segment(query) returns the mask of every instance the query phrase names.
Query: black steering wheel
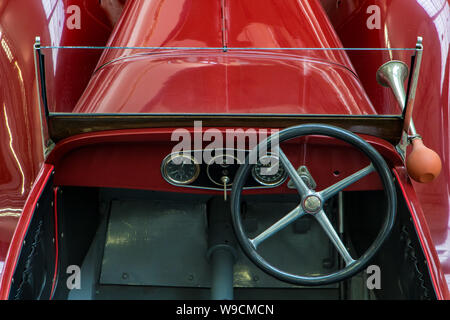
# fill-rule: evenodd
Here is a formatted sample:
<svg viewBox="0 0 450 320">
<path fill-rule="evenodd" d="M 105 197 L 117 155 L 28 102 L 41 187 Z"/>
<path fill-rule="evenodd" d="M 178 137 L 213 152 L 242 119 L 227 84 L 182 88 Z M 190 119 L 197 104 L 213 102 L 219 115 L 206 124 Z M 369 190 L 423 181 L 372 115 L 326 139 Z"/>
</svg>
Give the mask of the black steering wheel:
<svg viewBox="0 0 450 320">
<path fill-rule="evenodd" d="M 396 192 L 390 170 L 383 158 L 370 144 L 351 132 L 337 127 L 319 124 L 309 124 L 287 128 L 272 136 L 252 150 L 247 157 L 245 163 L 241 165 L 234 179 L 231 200 L 232 220 L 235 233 L 241 247 L 250 260 L 265 272 L 282 281 L 296 285 L 311 286 L 324 285 L 341 281 L 351 277 L 365 268 L 387 239 L 394 224 L 396 212 Z M 244 185 L 253 165 L 249 163 L 249 159 L 254 159 L 260 148 L 267 149 L 275 138 L 280 142 L 307 135 L 317 135 L 333 137 L 344 141 L 362 151 L 371 161 L 370 165 L 327 188 L 319 192 L 309 188 L 304 182 L 282 150 L 278 146 L 278 156 L 285 168 L 301 197 L 301 203 L 294 209 L 262 233 L 252 239 L 247 237 L 241 218 L 241 195 Z M 387 199 L 385 219 L 381 229 L 375 240 L 362 256 L 354 260 L 340 238 L 323 210 L 323 206 L 325 202 L 352 184 L 376 170 L 381 178 Z M 318 221 L 345 262 L 345 267 L 333 273 L 316 276 L 303 276 L 285 272 L 268 263 L 257 251 L 259 244 L 298 219 L 306 215 L 312 216 Z"/>
</svg>

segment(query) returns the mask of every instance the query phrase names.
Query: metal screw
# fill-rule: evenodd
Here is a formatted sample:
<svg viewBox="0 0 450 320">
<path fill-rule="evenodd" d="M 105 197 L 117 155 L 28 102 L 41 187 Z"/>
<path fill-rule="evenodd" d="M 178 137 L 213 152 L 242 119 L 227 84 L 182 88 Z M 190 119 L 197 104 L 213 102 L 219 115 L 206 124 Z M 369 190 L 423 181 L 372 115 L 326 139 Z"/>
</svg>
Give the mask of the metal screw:
<svg viewBox="0 0 450 320">
<path fill-rule="evenodd" d="M 127 280 L 125 279 L 129 279 L 127 278 L 129 277 L 127 273 L 123 273 L 122 275 L 122 279 Z"/>
</svg>

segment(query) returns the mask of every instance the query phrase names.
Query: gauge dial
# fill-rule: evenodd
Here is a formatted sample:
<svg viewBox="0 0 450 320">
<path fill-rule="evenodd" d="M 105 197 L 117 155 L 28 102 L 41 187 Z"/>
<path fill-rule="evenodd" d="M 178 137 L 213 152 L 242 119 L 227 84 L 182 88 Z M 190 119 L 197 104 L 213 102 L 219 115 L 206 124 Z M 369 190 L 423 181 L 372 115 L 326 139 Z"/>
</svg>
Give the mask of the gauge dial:
<svg viewBox="0 0 450 320">
<path fill-rule="evenodd" d="M 252 175 L 255 180 L 261 184 L 267 186 L 275 186 L 279 185 L 285 181 L 287 177 L 286 171 L 284 167 L 277 157 L 272 155 L 267 155 L 261 157 L 256 165 L 252 168 Z"/>
<path fill-rule="evenodd" d="M 178 184 L 189 184 L 195 181 L 199 175 L 200 171 L 200 166 L 195 162 L 194 158 L 189 155 L 181 154 L 171 154 L 164 159 L 162 166 L 162 172 L 165 179 L 171 183 Z"/>
<path fill-rule="evenodd" d="M 215 184 L 222 187 L 224 186 L 224 177 L 228 178 L 227 189 L 232 186 L 232 183 L 234 179 L 235 175 L 238 170 L 240 166 L 239 160 L 235 157 L 231 155 L 223 154 L 224 155 L 219 155 L 213 158 L 208 165 L 207 170 L 207 174 L 210 180 Z"/>
</svg>

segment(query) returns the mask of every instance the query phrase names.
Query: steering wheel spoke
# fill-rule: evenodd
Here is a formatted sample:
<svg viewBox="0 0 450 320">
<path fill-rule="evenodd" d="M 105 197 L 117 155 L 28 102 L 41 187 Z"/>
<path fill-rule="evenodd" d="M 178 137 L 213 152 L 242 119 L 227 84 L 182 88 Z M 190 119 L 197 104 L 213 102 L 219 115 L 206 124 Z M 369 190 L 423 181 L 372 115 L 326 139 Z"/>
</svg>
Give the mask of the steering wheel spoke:
<svg viewBox="0 0 450 320">
<path fill-rule="evenodd" d="M 300 205 L 294 209 L 277 222 L 250 241 L 254 248 L 257 249 L 258 245 L 262 242 L 275 234 L 286 227 L 293 222 L 299 218 L 305 215 L 305 213 Z"/>
<path fill-rule="evenodd" d="M 325 202 L 349 186 L 370 174 L 376 170 L 371 162 L 370 165 L 355 173 L 349 176 L 327 188 L 323 190 L 318 193 Z"/>
<path fill-rule="evenodd" d="M 297 171 L 284 153 L 281 149 L 280 147 L 279 149 L 279 156 L 281 161 L 293 182 L 296 188 L 301 196 L 304 196 L 308 195 L 311 191 L 299 175 Z"/>
<path fill-rule="evenodd" d="M 335 230 L 328 218 L 323 210 L 321 210 L 316 214 L 314 216 L 326 233 L 333 244 L 344 260 L 347 266 L 355 261 L 351 256 L 344 244 Z"/>
</svg>

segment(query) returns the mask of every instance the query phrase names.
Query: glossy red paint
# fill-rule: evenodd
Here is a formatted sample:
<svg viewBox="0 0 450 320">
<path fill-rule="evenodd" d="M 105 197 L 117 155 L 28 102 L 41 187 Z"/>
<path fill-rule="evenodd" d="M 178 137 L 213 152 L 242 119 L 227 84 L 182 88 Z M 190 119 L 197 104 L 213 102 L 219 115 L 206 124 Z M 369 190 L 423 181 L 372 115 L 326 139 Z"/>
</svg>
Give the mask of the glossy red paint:
<svg viewBox="0 0 450 320">
<path fill-rule="evenodd" d="M 345 47 L 414 47 L 417 35 L 424 38 L 424 49 L 421 73 L 416 99 L 416 104 L 413 117 L 417 130 L 423 137 L 426 145 L 436 151 L 442 159 L 443 166 L 441 174 L 434 182 L 427 184 L 412 183 L 420 201 L 433 240 L 432 244 L 436 249 L 449 286 L 450 283 L 450 134 L 450 0 L 347 0 L 341 1 L 339 7 L 329 4 L 327 12 Z M 379 53 L 368 58 L 358 55 L 349 54 L 364 87 L 375 107 L 387 113 L 395 111 L 399 108 L 390 90 L 378 85 L 374 76 L 378 67 L 388 60 L 397 59 L 409 64 L 411 58 L 403 52 Z M 367 20 L 371 14 L 367 13 L 368 8 L 373 5 L 380 7 L 381 29 L 368 30 L 366 26 Z M 335 2 L 324 0 L 325 3 Z"/>
<path fill-rule="evenodd" d="M 222 47 L 222 30 L 221 7 L 220 1 L 198 1 L 194 0 L 168 1 L 138 1 L 127 1 L 124 11 L 111 36 L 108 46 L 119 47 L 141 47 L 145 46 L 162 47 Z M 100 66 L 117 58 L 145 52 L 141 50 L 121 49 L 105 50 L 98 64 Z"/>
<path fill-rule="evenodd" d="M 158 178 L 160 160 L 157 156 L 151 161 L 158 169 L 146 176 L 148 164 L 139 159 L 148 152 L 148 146 L 156 146 L 162 157 L 171 148 L 160 141 L 168 141 L 171 129 L 117 131 L 82 135 L 59 143 L 39 173 L 43 161 L 32 47 L 35 35 L 41 35 L 43 44 L 60 45 L 102 45 L 111 30 L 110 20 L 96 1 L 57 0 L 52 8 L 47 1 L 5 0 L 0 3 L 0 80 L 2 84 L 0 121 L 6 125 L 0 131 L 0 274 L 5 264 L 0 287 L 0 298 L 7 298 L 12 272 L 37 198 L 54 165 L 58 170 L 55 179 L 60 184 L 123 187 L 176 191 Z M 191 52 L 193 59 L 182 53 L 157 54 L 159 58 L 135 57 L 113 63 L 96 73 L 76 110 L 80 112 L 175 112 L 330 113 L 353 114 L 398 113 L 398 108 L 389 90 L 376 85 L 374 76 L 378 66 L 390 59 L 399 59 L 409 63 L 409 54 L 395 52 L 375 57 L 350 54 L 354 68 L 345 54 L 326 51 L 308 53 L 306 58 L 297 53 L 283 54 L 275 50 L 257 57 L 250 52 L 220 53 Z M 424 62 L 414 118 L 416 126 L 428 145 L 440 154 L 444 164 L 442 176 L 430 185 L 411 184 L 393 147 L 372 137 L 364 137 L 378 148 L 393 167 L 408 203 L 440 298 L 449 298 L 450 270 L 449 211 L 450 207 L 449 82 L 450 0 L 345 0 L 335 11 L 331 5 L 328 12 L 345 47 L 413 47 L 418 34 L 424 37 Z M 169 5 L 167 1 L 129 1 L 124 15 L 115 29 L 110 45 L 219 47 L 226 46 L 301 46 L 325 48 L 342 45 L 316 1 L 207 1 L 185 0 Z M 98 58 L 98 53 L 87 53 L 83 58 L 70 52 L 47 52 L 49 91 L 52 110 L 70 112 L 84 89 Z M 90 27 L 70 32 L 56 21 L 67 19 L 66 8 L 73 3 L 80 4 Z M 293 69 L 298 68 L 321 85 L 309 88 L 314 99 L 306 99 L 294 89 L 304 81 L 294 76 Z M 368 16 L 366 9 L 374 3 L 381 8 L 382 29 L 369 31 L 365 28 Z M 135 96 L 124 72 L 141 72 L 144 81 L 138 84 L 139 94 Z M 115 58 L 138 53 L 132 50 L 107 50 L 98 66 Z M 153 83 L 141 66 L 151 61 L 149 65 L 164 74 Z M 356 168 L 337 150 L 336 158 L 328 164 L 344 163 L 344 174 Z M 112 178 L 111 170 L 126 161 L 129 169 Z M 352 70 L 356 70 L 374 106 L 367 97 Z M 78 81 L 65 88 L 65 78 L 70 76 Z M 302 37 L 288 31 L 293 28 L 301 28 Z M 289 156 L 300 160 L 299 153 L 290 151 Z M 334 180 L 325 176 L 320 179 L 331 184 Z M 339 102 L 329 100 L 341 92 Z M 126 101 L 121 101 L 119 94 L 128 95 Z M 242 83 L 247 86 L 243 92 L 238 91 Z M 146 80 L 152 91 L 143 84 Z M 337 88 L 329 87 L 333 81 Z M 121 92 L 115 86 L 124 87 Z"/>
<path fill-rule="evenodd" d="M 443 299 L 450 300 L 450 294 L 447 283 L 445 270 L 443 270 L 440 262 L 438 253 L 432 242 L 432 235 L 429 230 L 424 212 L 423 212 L 418 198 L 416 195 L 413 185 L 410 180 L 404 167 L 396 167 L 393 171 L 396 177 L 406 201 L 413 220 L 413 222 L 420 240 L 430 270 L 431 276 L 436 292 L 438 299 Z"/>
<path fill-rule="evenodd" d="M 242 1 L 224 0 L 225 25 L 226 31 L 225 43 L 227 47 L 249 48 L 341 48 L 342 44 L 322 7 L 318 1 L 303 1 L 293 0 L 283 1 L 261 0 L 250 0 Z M 318 51 L 296 51 L 295 55 L 304 56 L 341 65 L 352 70 L 352 65 L 346 53 L 342 51 L 333 51 L 322 50 Z M 299 30 L 303 31 L 300 36 Z"/>
<path fill-rule="evenodd" d="M 317 0 L 310 1 L 288 0 L 281 2 L 265 0 L 232 1 L 228 0 L 208 1 L 182 0 L 175 3 L 164 1 L 129 1 L 125 7 L 124 12 L 111 37 L 108 46 L 117 47 L 217 47 L 232 47 L 245 48 L 252 47 L 280 48 L 287 47 L 318 48 L 341 47 L 341 43 L 320 4 Z M 305 56 L 343 65 L 351 70 L 351 64 L 347 56 L 341 52 L 323 51 L 309 52 Z M 121 57 L 146 52 L 138 49 L 112 49 L 106 50 L 99 62 L 99 66 Z M 302 35 L 295 34 L 295 30 L 302 30 Z M 148 27 L 151 21 L 151 28 Z"/>
<path fill-rule="evenodd" d="M 105 44 L 112 27 L 109 23 L 98 1 L 76 0 L 53 1 L 35 0 L 5 0 L 0 2 L 0 79 L 1 85 L 0 96 L 0 273 L 1 273 L 12 236 L 31 188 L 43 164 L 43 153 L 39 104 L 37 96 L 33 47 L 36 35 L 40 35 L 42 43 L 57 45 L 71 44 L 72 45 Z M 48 56 L 59 57 L 54 66 L 49 59 L 52 76 L 49 76 L 49 90 L 55 90 L 59 93 L 57 99 L 65 100 L 62 110 L 70 111 L 67 106 L 73 106 L 86 85 L 91 73 L 97 62 L 99 54 L 95 55 L 76 57 L 66 54 L 47 52 Z M 68 15 L 67 8 L 73 4 L 80 5 L 82 22 L 86 28 L 78 30 L 69 30 L 63 22 Z M 54 88 L 53 79 L 60 81 L 69 76 L 77 80 L 70 88 Z"/>
<path fill-rule="evenodd" d="M 45 15 L 49 21 L 49 38 L 41 38 L 42 45 L 61 46 L 69 45 L 102 46 L 106 44 L 113 27 L 109 18 L 107 9 L 101 6 L 101 1 L 77 0 L 65 0 L 61 1 L 41 1 Z M 49 99 L 49 107 L 51 111 L 66 112 L 71 112 L 84 90 L 101 55 L 101 51 L 94 50 L 86 51 L 82 53 L 72 50 L 51 49 L 42 51 L 45 56 L 47 74 L 46 72 L 47 95 Z M 75 11 L 70 8 L 73 4 L 80 8 L 79 28 L 68 27 L 67 24 L 78 22 L 74 18 Z M 43 37 L 45 33 L 37 33 Z"/>
<path fill-rule="evenodd" d="M 345 52 L 321 50 L 280 52 L 222 51 L 182 50 L 167 52 L 132 49 L 108 49 L 99 62 L 100 69 L 93 76 L 85 92 L 76 107 L 73 113 L 186 113 L 235 113 L 322 114 L 377 114 L 352 70 L 352 66 Z M 233 1 L 217 1 L 203 2 L 192 0 L 183 0 L 176 5 L 161 1 L 143 1 L 129 2 L 108 45 L 115 47 L 148 47 L 165 46 L 194 47 L 281 48 L 286 47 L 327 48 L 342 47 L 319 2 L 291 0 L 280 2 L 265 0 Z M 146 24 L 135 21 L 152 21 L 152 29 Z M 295 34 L 295 30 L 302 30 L 302 36 Z M 221 38 L 222 26 L 224 31 Z"/>
<path fill-rule="evenodd" d="M 315 60 L 285 54 L 277 55 L 266 53 L 253 54 L 249 53 L 223 52 L 212 53 L 190 52 L 186 53 L 162 53 L 157 56 L 136 57 L 118 61 L 103 68 L 95 74 L 75 109 L 74 113 L 186 113 L 208 113 L 311 114 L 351 114 L 356 115 L 376 113 L 366 96 L 354 74 L 344 67 Z"/>
<path fill-rule="evenodd" d="M 14 233 L 5 263 L 5 267 L 0 279 L 0 300 L 8 299 L 11 282 L 14 272 L 14 271 L 28 227 L 36 207 L 37 202 L 53 172 L 53 165 L 44 164 L 38 175 L 31 191 L 23 208 L 23 212 L 19 219 L 16 229 Z"/>
<path fill-rule="evenodd" d="M 24 1 L 1 1 L 0 6 L 0 80 L 1 84 L 0 95 L 0 230 L 0 273 L 1 273 L 13 233 L 32 185 L 43 161 L 43 157 L 39 116 L 37 99 L 32 46 L 34 41 L 32 35 L 27 36 L 26 25 L 18 24 L 15 18 L 20 13 L 23 21 L 38 20 L 34 10 L 39 8 L 38 2 L 31 3 L 27 1 L 28 10 L 24 10 Z"/>
<path fill-rule="evenodd" d="M 99 0 L 100 5 L 104 10 L 107 16 L 111 25 L 115 25 L 119 19 L 122 12 L 125 4 L 127 0 Z M 90 1 L 91 5 L 94 2 Z"/>
</svg>

